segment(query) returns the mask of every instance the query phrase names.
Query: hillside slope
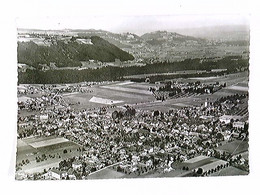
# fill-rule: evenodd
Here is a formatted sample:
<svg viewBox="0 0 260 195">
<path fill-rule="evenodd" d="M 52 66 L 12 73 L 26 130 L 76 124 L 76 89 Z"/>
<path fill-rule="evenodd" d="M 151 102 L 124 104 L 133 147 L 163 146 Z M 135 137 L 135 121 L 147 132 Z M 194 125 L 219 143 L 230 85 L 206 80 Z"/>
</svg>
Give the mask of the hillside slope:
<svg viewBox="0 0 260 195">
<path fill-rule="evenodd" d="M 79 66 L 81 65 L 80 61 L 97 60 L 103 62 L 111 62 L 116 60 L 114 59 L 119 59 L 122 61 L 133 60 L 134 58 L 132 55 L 120 49 L 114 45 L 103 39 L 97 36 L 92 36 L 88 39 L 90 44 L 83 43 L 87 38 L 78 40 L 72 38 L 69 40 L 58 40 L 50 38 L 47 40 L 43 40 L 51 43 L 49 46 L 37 44 L 37 43 L 33 41 L 25 42 L 18 42 L 18 46 L 17 50 L 18 56 L 18 63 L 22 63 L 30 65 L 38 68 L 40 64 L 45 64 L 49 65 L 51 62 L 55 63 L 57 67 L 68 67 Z"/>
</svg>

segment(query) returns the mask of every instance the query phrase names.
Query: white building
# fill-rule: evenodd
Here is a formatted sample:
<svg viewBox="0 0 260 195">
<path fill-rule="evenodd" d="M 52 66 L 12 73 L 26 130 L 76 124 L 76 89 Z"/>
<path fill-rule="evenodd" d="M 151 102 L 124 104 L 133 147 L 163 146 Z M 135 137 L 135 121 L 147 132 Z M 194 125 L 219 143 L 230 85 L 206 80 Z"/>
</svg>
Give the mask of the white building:
<svg viewBox="0 0 260 195">
<path fill-rule="evenodd" d="M 238 121 L 233 123 L 233 127 L 238 128 L 244 128 L 245 122 Z"/>
<path fill-rule="evenodd" d="M 40 121 L 43 122 L 47 122 L 48 120 L 48 114 L 44 115 L 40 115 Z"/>
<path fill-rule="evenodd" d="M 58 170 L 54 168 L 55 169 L 50 169 L 52 170 L 48 171 L 48 175 L 50 178 L 60 180 L 61 178 L 61 171 Z"/>
<path fill-rule="evenodd" d="M 219 118 L 220 122 L 224 122 L 226 124 L 230 123 L 232 118 L 234 121 L 241 118 L 241 116 L 231 115 L 224 115 L 220 117 Z"/>
<path fill-rule="evenodd" d="M 74 169 L 78 169 L 82 167 L 82 163 L 79 161 L 74 161 L 72 164 L 72 168 Z"/>
</svg>

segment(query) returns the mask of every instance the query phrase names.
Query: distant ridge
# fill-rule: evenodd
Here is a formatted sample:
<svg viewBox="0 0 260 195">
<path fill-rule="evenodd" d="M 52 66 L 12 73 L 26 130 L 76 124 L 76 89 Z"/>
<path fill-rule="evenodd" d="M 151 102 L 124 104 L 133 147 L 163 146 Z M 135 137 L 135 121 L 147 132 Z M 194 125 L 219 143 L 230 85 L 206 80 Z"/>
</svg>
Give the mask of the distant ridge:
<svg viewBox="0 0 260 195">
<path fill-rule="evenodd" d="M 210 39 L 214 39 L 218 40 L 220 39 L 228 41 L 235 40 L 249 40 L 250 32 L 250 26 L 248 25 L 223 25 L 219 26 L 212 26 L 202 27 L 192 28 L 176 29 L 172 29 L 175 31 L 181 34 L 183 34 L 200 38 Z"/>
<path fill-rule="evenodd" d="M 203 39 L 199 38 L 197 38 L 190 36 L 183 35 L 175 32 L 161 31 L 153 31 L 155 32 L 145 33 L 140 37 L 147 41 L 148 40 L 165 40 L 182 41 L 186 41 L 190 40 L 197 41 L 204 41 Z"/>
</svg>

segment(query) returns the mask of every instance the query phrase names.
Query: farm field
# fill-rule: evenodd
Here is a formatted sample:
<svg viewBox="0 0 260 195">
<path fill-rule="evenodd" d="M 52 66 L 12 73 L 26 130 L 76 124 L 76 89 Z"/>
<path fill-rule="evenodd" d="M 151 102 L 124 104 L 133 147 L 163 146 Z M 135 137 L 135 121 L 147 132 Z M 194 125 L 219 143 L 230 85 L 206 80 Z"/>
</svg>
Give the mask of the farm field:
<svg viewBox="0 0 260 195">
<path fill-rule="evenodd" d="M 108 168 L 105 168 L 101 170 L 97 171 L 92 174 L 91 174 L 86 178 L 91 179 L 109 179 L 113 178 L 114 179 L 121 178 L 125 178 L 126 174 L 117 171 L 112 169 L 113 168 L 106 167 Z"/>
<path fill-rule="evenodd" d="M 186 74 L 194 74 L 198 72 L 195 70 L 186 70 L 184 71 L 176 71 L 173 73 L 160 73 L 148 74 L 132 75 L 123 77 L 126 78 L 140 78 L 138 79 L 142 78 L 146 78 L 151 76 L 164 75 L 171 75 Z"/>
<path fill-rule="evenodd" d="M 79 100 L 81 104 L 75 106 L 85 106 L 94 108 L 96 106 L 102 106 L 102 103 L 99 104 L 95 102 L 90 104 L 89 100 L 94 97 L 110 99 L 114 101 L 121 101 L 120 103 L 114 104 L 118 106 L 125 104 L 129 104 L 133 106 L 137 109 L 144 110 L 152 110 L 169 111 L 167 110 L 188 106 L 200 106 L 207 99 L 211 100 L 215 100 L 220 97 L 225 96 L 231 95 L 237 93 L 245 93 L 247 89 L 248 82 L 246 73 L 238 73 L 220 77 L 216 79 L 215 77 L 213 78 L 205 79 L 202 83 L 212 83 L 213 81 L 226 82 L 228 87 L 220 90 L 213 94 L 196 95 L 188 97 L 184 97 L 175 99 L 170 99 L 163 102 L 156 100 L 148 90 L 149 87 L 155 86 L 154 84 L 144 83 L 124 82 L 120 82 L 111 84 L 104 86 L 93 86 L 93 94 L 75 94 L 66 96 L 65 98 L 75 103 Z M 182 79 L 179 81 L 186 82 L 197 81 L 197 79 Z M 240 90 L 242 86 L 243 90 Z"/>
<path fill-rule="evenodd" d="M 51 137 L 33 137 L 22 139 L 17 139 L 17 159 L 16 157 L 17 164 L 22 163 L 23 159 L 25 162 L 28 158 L 29 163 L 21 166 L 21 170 L 17 171 L 28 173 L 42 172 L 49 169 L 58 165 L 60 161 L 74 156 L 82 154 L 83 153 L 76 150 L 82 147 L 62 137 L 49 136 Z M 40 162 L 36 162 L 36 157 L 41 157 L 45 154 L 46 159 Z M 67 153 L 64 153 L 65 148 L 67 151 Z"/>
<path fill-rule="evenodd" d="M 236 168 L 232 166 L 228 166 L 230 167 L 227 167 L 223 169 L 211 174 L 210 176 L 233 176 L 244 175 L 248 175 L 249 173 L 240 169 Z"/>
<path fill-rule="evenodd" d="M 218 82 L 222 83 L 226 83 L 227 87 L 220 90 L 212 94 L 194 95 L 186 97 L 181 97 L 173 99 L 169 99 L 163 102 L 157 101 L 150 91 L 149 92 L 149 87 L 155 87 L 155 84 L 145 83 L 139 83 L 128 81 L 119 81 L 106 84 L 93 85 L 92 87 L 81 87 L 92 91 L 90 92 L 85 92 L 81 93 L 77 92 L 63 94 L 64 101 L 69 104 L 71 108 L 78 110 L 87 109 L 93 109 L 104 106 L 110 105 L 121 106 L 126 104 L 134 106 L 136 109 L 145 110 L 154 110 L 167 111 L 171 109 L 179 108 L 187 106 L 200 106 L 207 98 L 209 101 L 213 101 L 221 97 L 231 95 L 238 93 L 238 94 L 245 93 L 248 89 L 248 72 L 243 72 L 222 76 L 217 77 L 191 78 L 177 79 L 177 81 L 182 82 L 194 82 L 199 81 L 206 84 Z M 17 99 L 26 101 L 28 99 L 37 96 L 34 94 L 25 96 L 24 94 Z M 31 115 L 26 110 L 22 110 L 20 114 L 23 116 Z M 56 87 L 61 87 L 65 85 L 59 85 Z"/>
<path fill-rule="evenodd" d="M 233 85 L 244 82 L 248 82 L 248 72 L 241 72 L 237 73 L 226 75 L 214 77 L 204 77 L 190 78 L 180 79 L 180 81 L 187 82 L 193 82 L 200 81 L 207 84 L 208 83 L 213 83 L 217 82 L 217 81 L 222 83 L 225 82 L 226 82 L 227 86 Z"/>
<path fill-rule="evenodd" d="M 68 103 L 72 104 L 71 107 L 75 109 L 90 109 L 98 107 L 105 106 L 112 103 L 117 106 L 121 106 L 125 104 L 134 104 L 143 102 L 147 102 L 154 101 L 155 99 L 152 94 L 148 89 L 151 84 L 146 84 L 136 83 L 125 81 L 127 82 L 117 82 L 112 84 L 104 85 L 96 85 L 91 87 L 92 93 L 78 93 L 66 94 L 63 99 Z M 106 100 L 110 100 L 109 104 Z"/>
<path fill-rule="evenodd" d="M 231 154 L 235 154 L 234 155 L 242 153 L 248 151 L 248 143 L 247 141 L 243 141 L 238 140 L 231 142 L 221 146 L 215 149 L 227 152 Z"/>
</svg>

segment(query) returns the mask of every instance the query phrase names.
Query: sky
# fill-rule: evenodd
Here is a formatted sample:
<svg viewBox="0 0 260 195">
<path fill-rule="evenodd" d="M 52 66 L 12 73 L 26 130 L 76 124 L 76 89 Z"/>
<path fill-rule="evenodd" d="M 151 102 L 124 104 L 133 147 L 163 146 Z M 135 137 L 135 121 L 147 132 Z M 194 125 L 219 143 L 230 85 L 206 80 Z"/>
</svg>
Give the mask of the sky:
<svg viewBox="0 0 260 195">
<path fill-rule="evenodd" d="M 189 15 L 185 14 L 183 15 L 179 14 L 177 15 L 166 15 L 126 16 L 115 16 L 111 15 L 107 16 L 89 16 L 79 17 L 81 16 L 73 17 L 64 16 L 62 17 L 53 17 L 55 16 L 47 17 L 39 17 L 33 18 L 29 17 L 20 17 L 16 18 L 16 24 L 18 28 L 41 29 L 47 30 L 74 29 L 89 29 L 104 30 L 116 33 L 130 32 L 139 35 L 149 32 L 160 30 L 173 31 L 180 29 L 185 29 L 205 27 L 215 26 L 230 25 L 249 25 L 249 15 L 241 14 L 193 14 Z"/>
</svg>

